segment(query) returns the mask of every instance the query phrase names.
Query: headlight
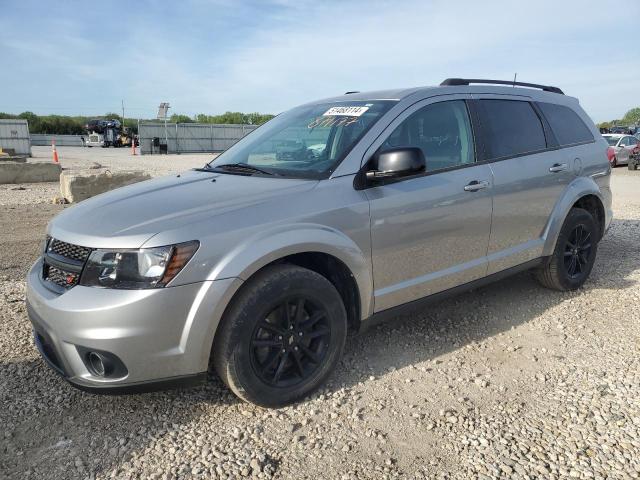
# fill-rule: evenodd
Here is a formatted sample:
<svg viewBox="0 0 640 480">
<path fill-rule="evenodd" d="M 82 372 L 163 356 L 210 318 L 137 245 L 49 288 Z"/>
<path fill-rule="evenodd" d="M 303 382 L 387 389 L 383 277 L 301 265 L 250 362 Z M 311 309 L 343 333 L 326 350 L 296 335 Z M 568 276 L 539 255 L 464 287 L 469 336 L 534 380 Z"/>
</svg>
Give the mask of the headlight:
<svg viewBox="0 0 640 480">
<path fill-rule="evenodd" d="M 143 289 L 164 287 L 177 275 L 188 262 L 199 247 L 199 242 L 194 241 L 170 246 L 132 250 L 96 250 L 91 253 L 81 276 L 80 285 L 87 286 L 121 289 Z"/>
</svg>

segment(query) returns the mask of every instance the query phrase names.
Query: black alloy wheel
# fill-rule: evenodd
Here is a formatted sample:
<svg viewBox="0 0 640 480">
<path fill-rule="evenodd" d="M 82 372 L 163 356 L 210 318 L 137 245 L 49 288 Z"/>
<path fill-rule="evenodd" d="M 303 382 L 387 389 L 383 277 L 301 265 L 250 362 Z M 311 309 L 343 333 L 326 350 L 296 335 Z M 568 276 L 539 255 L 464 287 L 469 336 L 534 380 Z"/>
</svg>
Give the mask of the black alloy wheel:
<svg viewBox="0 0 640 480">
<path fill-rule="evenodd" d="M 341 294 L 327 278 L 314 271 L 295 265 L 282 263 L 267 266 L 255 274 L 239 289 L 225 313 L 215 337 L 212 352 L 212 365 L 220 377 L 239 398 L 264 407 L 278 407 L 290 404 L 302 399 L 325 382 L 340 360 L 345 344 L 347 332 L 347 315 Z"/>
<path fill-rule="evenodd" d="M 586 270 L 590 258 L 592 245 L 591 233 L 584 224 L 579 224 L 572 230 L 567 239 L 564 251 L 564 267 L 569 278 L 574 279 L 579 278 Z"/>
<path fill-rule="evenodd" d="M 323 362 L 326 356 L 331 337 L 331 330 L 326 309 L 303 296 L 294 296 L 286 299 L 255 326 L 251 342 L 251 363 L 256 375 L 266 384 L 277 387 L 291 387 L 311 377 Z"/>
<path fill-rule="evenodd" d="M 569 212 L 559 233 L 553 252 L 535 272 L 537 279 L 543 286 L 553 289 L 563 291 L 575 290 L 583 285 L 589 276 L 594 265 L 601 233 L 600 228 L 591 212 L 574 206 Z"/>
</svg>

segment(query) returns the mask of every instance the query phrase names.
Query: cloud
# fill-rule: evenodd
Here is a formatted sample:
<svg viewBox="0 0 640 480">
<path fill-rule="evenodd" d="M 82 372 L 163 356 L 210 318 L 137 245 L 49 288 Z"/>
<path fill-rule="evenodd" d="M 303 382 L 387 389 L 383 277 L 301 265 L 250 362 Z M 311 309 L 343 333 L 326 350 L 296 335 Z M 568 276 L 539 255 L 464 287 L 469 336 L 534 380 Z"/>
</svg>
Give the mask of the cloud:
<svg viewBox="0 0 640 480">
<path fill-rule="evenodd" d="M 542 0 L 530 5 L 517 2 L 457 2 L 408 0 L 403 2 L 279 0 L 238 2 L 229 0 L 194 0 L 178 3 L 137 2 L 119 15 L 88 14 L 86 9 L 46 9 L 30 6 L 28 41 L 17 27 L 0 32 L 0 53 L 4 58 L 29 60 L 17 66 L 18 77 L 0 79 L 0 91 L 11 92 L 10 106 L 18 110 L 64 101 L 65 106 L 113 110 L 122 99 L 141 115 L 152 115 L 159 101 L 169 101 L 176 112 L 189 114 L 233 110 L 279 112 L 294 105 L 349 90 L 365 90 L 436 84 L 446 77 L 459 76 L 511 79 L 516 71 L 520 80 L 558 85 L 579 99 L 596 121 L 621 116 L 637 97 L 634 91 L 640 63 L 632 61 L 635 48 L 611 50 L 604 38 L 605 24 L 601 3 L 591 0 L 562 2 Z M 633 36 L 640 4 L 625 5 L 626 14 L 616 18 L 617 37 Z"/>
</svg>

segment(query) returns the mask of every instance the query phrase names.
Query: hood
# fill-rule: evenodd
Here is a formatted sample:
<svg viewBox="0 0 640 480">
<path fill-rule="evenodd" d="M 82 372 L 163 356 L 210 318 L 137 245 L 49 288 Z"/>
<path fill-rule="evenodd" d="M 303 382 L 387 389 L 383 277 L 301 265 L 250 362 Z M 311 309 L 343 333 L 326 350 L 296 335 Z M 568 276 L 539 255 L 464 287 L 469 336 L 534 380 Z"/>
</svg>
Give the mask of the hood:
<svg viewBox="0 0 640 480">
<path fill-rule="evenodd" d="M 225 174 L 206 172 L 190 171 L 182 174 L 145 181 L 96 196 L 65 210 L 51 221 L 48 228 L 49 235 L 69 243 L 95 248 L 137 248 L 154 235 L 163 231 L 179 229 L 193 223 L 209 219 L 224 213 L 249 207 L 269 199 L 312 189 L 318 182 L 314 180 L 286 179 L 282 178 Z"/>
</svg>

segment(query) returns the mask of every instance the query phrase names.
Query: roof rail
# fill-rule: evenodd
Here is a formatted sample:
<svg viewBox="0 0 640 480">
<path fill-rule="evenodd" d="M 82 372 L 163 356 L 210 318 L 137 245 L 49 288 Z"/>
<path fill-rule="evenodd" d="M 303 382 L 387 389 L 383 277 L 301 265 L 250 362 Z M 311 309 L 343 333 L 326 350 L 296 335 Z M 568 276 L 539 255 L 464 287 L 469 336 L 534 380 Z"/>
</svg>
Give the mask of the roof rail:
<svg viewBox="0 0 640 480">
<path fill-rule="evenodd" d="M 514 81 L 479 79 L 447 78 L 439 85 L 444 86 L 458 86 L 474 84 L 492 84 L 496 85 L 519 86 L 541 89 L 541 90 L 554 93 L 563 94 L 565 93 L 558 87 L 536 84 Z"/>
<path fill-rule="evenodd" d="M 358 91 L 349 91 L 345 92 L 345 95 L 352 94 L 361 93 Z"/>
</svg>

